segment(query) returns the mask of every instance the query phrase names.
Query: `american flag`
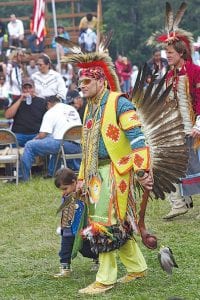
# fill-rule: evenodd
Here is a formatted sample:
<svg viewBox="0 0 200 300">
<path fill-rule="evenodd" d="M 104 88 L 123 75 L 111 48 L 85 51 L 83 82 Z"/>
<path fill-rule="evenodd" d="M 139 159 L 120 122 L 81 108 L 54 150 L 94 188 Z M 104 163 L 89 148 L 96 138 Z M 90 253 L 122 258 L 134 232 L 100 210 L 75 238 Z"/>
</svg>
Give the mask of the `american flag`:
<svg viewBox="0 0 200 300">
<path fill-rule="evenodd" d="M 45 34 L 45 0 L 34 0 L 34 4 L 33 19 L 33 33 L 34 31 L 37 35 L 37 42 L 35 43 L 39 44 L 42 40 L 43 41 Z"/>
</svg>

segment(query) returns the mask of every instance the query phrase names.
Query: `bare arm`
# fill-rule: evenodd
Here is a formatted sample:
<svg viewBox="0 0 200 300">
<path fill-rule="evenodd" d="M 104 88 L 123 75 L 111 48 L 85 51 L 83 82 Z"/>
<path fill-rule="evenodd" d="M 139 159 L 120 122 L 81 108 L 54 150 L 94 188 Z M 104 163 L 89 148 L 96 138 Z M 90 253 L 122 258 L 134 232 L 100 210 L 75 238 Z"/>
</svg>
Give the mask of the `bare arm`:
<svg viewBox="0 0 200 300">
<path fill-rule="evenodd" d="M 5 111 L 5 118 L 9 119 L 13 118 L 16 114 L 21 104 L 24 99 L 24 95 L 20 95 L 22 96 L 12 105 Z"/>
</svg>

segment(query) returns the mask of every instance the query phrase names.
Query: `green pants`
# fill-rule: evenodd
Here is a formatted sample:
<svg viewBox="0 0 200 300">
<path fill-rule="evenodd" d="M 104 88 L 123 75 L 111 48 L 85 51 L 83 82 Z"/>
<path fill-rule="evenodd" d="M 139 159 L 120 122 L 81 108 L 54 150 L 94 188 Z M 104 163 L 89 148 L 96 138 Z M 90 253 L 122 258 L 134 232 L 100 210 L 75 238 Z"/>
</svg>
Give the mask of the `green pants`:
<svg viewBox="0 0 200 300">
<path fill-rule="evenodd" d="M 100 264 L 98 272 L 96 276 L 96 281 L 106 285 L 116 283 L 117 279 L 117 264 L 116 257 L 118 252 L 121 261 L 124 265 L 126 268 L 128 273 L 139 272 L 141 272 L 147 269 L 147 266 L 144 258 L 137 244 L 134 239 L 130 240 L 129 240 L 118 250 L 113 251 L 99 254 L 99 262 Z"/>
</svg>

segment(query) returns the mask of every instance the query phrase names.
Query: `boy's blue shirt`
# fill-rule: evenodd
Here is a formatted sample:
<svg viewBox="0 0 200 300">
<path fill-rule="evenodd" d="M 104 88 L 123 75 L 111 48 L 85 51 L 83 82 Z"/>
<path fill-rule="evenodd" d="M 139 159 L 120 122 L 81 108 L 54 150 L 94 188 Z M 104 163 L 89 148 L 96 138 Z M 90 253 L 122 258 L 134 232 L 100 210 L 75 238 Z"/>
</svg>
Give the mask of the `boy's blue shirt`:
<svg viewBox="0 0 200 300">
<path fill-rule="evenodd" d="M 69 227 L 63 228 L 62 229 L 63 233 L 62 234 L 63 236 L 72 236 L 76 235 L 76 234 L 78 230 L 82 215 L 84 210 L 84 206 L 85 206 L 84 202 L 80 200 L 76 200 L 76 206 L 73 220 L 71 226 L 71 235 L 69 233 Z M 64 196 L 62 199 L 62 203 L 64 200 Z"/>
</svg>

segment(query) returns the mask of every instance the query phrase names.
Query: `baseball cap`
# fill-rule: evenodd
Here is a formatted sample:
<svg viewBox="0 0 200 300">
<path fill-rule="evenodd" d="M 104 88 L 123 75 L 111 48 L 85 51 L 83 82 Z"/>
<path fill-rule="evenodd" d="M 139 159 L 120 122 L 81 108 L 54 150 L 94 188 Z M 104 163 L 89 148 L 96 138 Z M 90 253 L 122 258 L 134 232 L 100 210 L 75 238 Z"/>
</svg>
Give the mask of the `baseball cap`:
<svg viewBox="0 0 200 300">
<path fill-rule="evenodd" d="M 30 78 L 24 78 L 22 81 L 22 86 L 27 85 L 29 85 L 33 87 L 34 85 L 34 81 Z"/>
<path fill-rule="evenodd" d="M 74 90 L 69 92 L 68 91 L 66 99 L 68 104 L 72 104 L 74 100 L 76 97 L 80 97 L 80 95 L 78 91 L 76 90 Z"/>
</svg>

